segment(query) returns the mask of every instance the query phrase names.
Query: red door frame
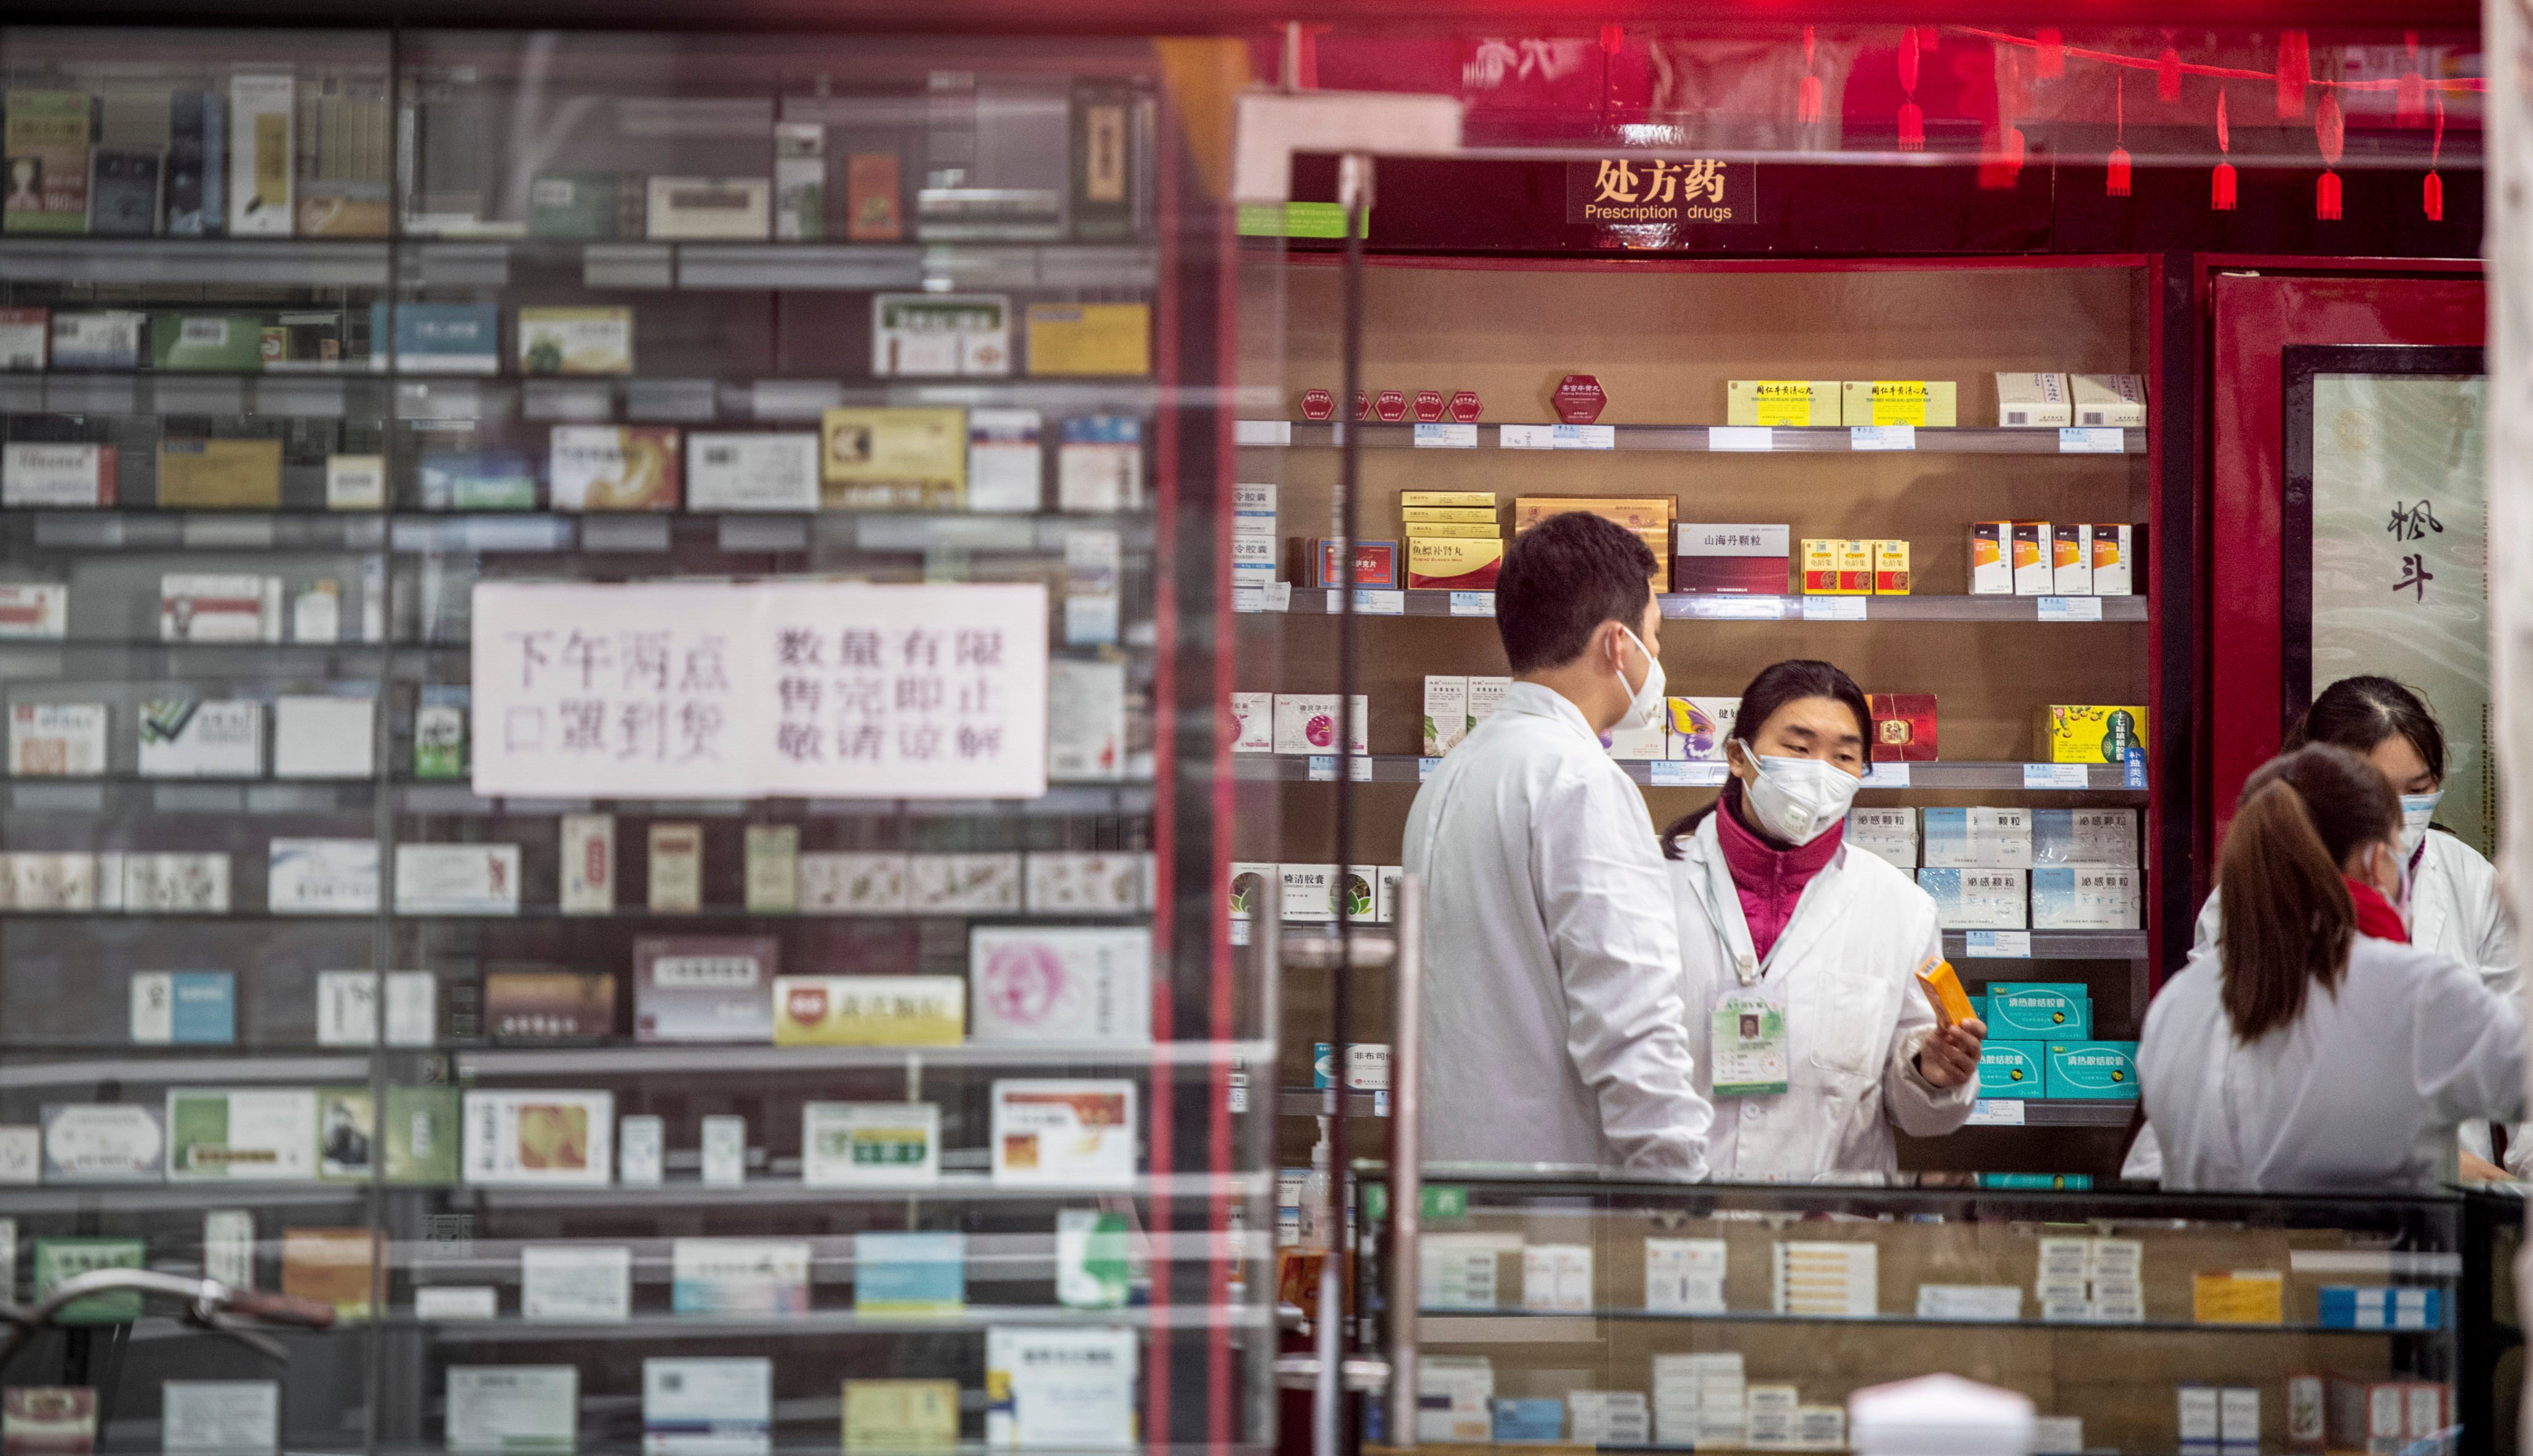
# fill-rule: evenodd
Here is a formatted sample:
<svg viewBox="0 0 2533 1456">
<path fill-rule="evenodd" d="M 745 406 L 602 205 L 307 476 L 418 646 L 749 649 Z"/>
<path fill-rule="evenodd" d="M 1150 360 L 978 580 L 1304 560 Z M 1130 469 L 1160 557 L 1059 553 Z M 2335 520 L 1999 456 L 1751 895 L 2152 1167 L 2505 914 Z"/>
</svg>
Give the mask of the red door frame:
<svg viewBox="0 0 2533 1456">
<path fill-rule="evenodd" d="M 2485 345 L 2486 318 L 2482 266 L 2477 260 L 2385 260 L 2200 255 L 2196 259 L 2195 303 L 2208 341 L 2199 358 L 2208 443 L 2202 466 L 2204 515 L 2200 523 L 2205 606 L 2204 702 L 2199 726 L 2194 904 L 2212 882 L 2214 857 L 2242 781 L 2278 748 L 2281 683 L 2280 501 L 2284 472 L 2280 352 L 2295 344 Z"/>
</svg>

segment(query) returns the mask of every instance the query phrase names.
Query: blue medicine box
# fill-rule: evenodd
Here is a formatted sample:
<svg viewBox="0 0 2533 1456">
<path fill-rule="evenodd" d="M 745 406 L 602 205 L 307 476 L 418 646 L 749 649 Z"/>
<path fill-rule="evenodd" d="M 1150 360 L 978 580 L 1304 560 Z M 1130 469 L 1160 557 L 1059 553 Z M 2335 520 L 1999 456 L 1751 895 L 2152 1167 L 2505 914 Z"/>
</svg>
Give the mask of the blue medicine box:
<svg viewBox="0 0 2533 1456">
<path fill-rule="evenodd" d="M 2040 983 L 1991 982 L 1987 988 L 1990 1035 L 2011 1039 L 2021 1037 L 2038 1040 L 2061 1038 L 2089 1039 L 2091 1033 L 2090 988 L 2082 983 Z"/>
<path fill-rule="evenodd" d="M 1496 1398 L 1493 1402 L 1493 1429 L 1496 1442 L 1558 1442 L 1562 1436 L 1563 1402 L 1556 1398 Z"/>
<path fill-rule="evenodd" d="M 2442 1291 L 2435 1288 L 2346 1286 L 2324 1285 L 2319 1291 L 2320 1323 L 2327 1328 L 2421 1330 L 2444 1328 Z"/>
<path fill-rule="evenodd" d="M 1978 1097 L 1985 1098 L 2037 1098 L 2043 1096 L 2045 1045 L 2041 1043 L 1990 1039 L 1981 1045 Z"/>
<path fill-rule="evenodd" d="M 2072 1041 L 2047 1044 L 2044 1084 L 2048 1099 L 2131 1100 L 2140 1096 L 2135 1058 L 2138 1043 L 2131 1041 Z"/>
</svg>

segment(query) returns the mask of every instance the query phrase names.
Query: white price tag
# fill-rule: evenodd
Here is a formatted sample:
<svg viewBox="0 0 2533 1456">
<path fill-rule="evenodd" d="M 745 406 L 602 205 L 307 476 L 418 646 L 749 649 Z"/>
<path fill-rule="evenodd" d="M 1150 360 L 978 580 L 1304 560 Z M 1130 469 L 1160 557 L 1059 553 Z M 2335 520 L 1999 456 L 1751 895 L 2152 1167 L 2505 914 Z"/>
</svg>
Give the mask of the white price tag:
<svg viewBox="0 0 2533 1456">
<path fill-rule="evenodd" d="M 1354 611 L 1359 614 L 1384 615 L 1403 615 L 1405 609 L 1405 592 L 1400 590 L 1362 588 L 1354 588 Z"/>
<path fill-rule="evenodd" d="M 2037 619 L 2044 622 L 2102 621 L 2102 601 L 2095 597 L 2042 597 L 2037 599 Z"/>
<path fill-rule="evenodd" d="M 1373 1093 L 1374 1107 L 1374 1115 L 1378 1118 L 1386 1118 L 1389 1114 L 1389 1093 L 1387 1089 L 1375 1089 Z"/>
<path fill-rule="evenodd" d="M 1233 593 L 1233 608 L 1236 613 L 1263 613 L 1266 611 L 1264 584 L 1252 585 L 1235 585 Z"/>
<path fill-rule="evenodd" d="M 2083 764 L 2028 763 L 2023 766 L 2023 786 L 2028 789 L 2082 789 L 2089 786 L 2088 766 Z"/>
<path fill-rule="evenodd" d="M 1786 613 L 1787 599 L 1776 596 L 1723 596 L 1714 598 L 1700 597 L 1685 599 L 1692 604 L 1684 614 L 1705 619 L 1782 619 Z"/>
<path fill-rule="evenodd" d="M 1900 450 L 1911 451 L 1914 450 L 1914 427 L 1908 425 L 1851 427 L 1851 450 L 1859 452 Z"/>
<path fill-rule="evenodd" d="M 2059 433 L 2059 452 L 2064 453 L 2123 453 L 2125 449 L 2125 432 L 2118 428 L 2060 428 Z"/>
<path fill-rule="evenodd" d="M 1973 931 L 1965 933 L 1965 959 L 2009 959 L 2030 960 L 2032 955 L 2031 933 L 2027 931 Z"/>
<path fill-rule="evenodd" d="M 1649 783 L 1655 786 L 1709 786 L 1723 785 L 1729 773 L 1727 765 L 1719 761 L 1693 760 L 1654 760 L 1649 762 Z"/>
<path fill-rule="evenodd" d="M 1507 425 L 1499 426 L 1499 446 L 1505 449 L 1554 449 L 1554 427 L 1543 425 Z"/>
<path fill-rule="evenodd" d="M 1906 762 L 1875 762 L 1870 764 L 1861 784 L 1861 787 L 1905 789 L 1911 786 L 1911 765 Z"/>
<path fill-rule="evenodd" d="M 1867 598 L 1860 596 L 1823 596 L 1799 598 L 1802 619 L 1809 621 L 1861 621 L 1867 619 Z"/>
<path fill-rule="evenodd" d="M 1469 424 L 1420 423 L 1414 426 L 1413 444 L 1415 448 L 1477 448 L 1477 426 Z"/>
<path fill-rule="evenodd" d="M 1708 446 L 1711 451 L 1769 451 L 1773 449 L 1773 427 L 1708 427 Z"/>
<path fill-rule="evenodd" d="M 1336 755 L 1315 754 L 1308 757 L 1308 781 L 1316 783 L 1331 783 L 1336 781 Z"/>
<path fill-rule="evenodd" d="M 1453 590 L 1449 597 L 1449 615 L 1456 616 L 1491 617 L 1495 615 L 1495 593 L 1491 591 L 1467 591 Z"/>
<path fill-rule="evenodd" d="M 1419 762 L 1418 780 L 1421 785 L 1441 768 L 1443 761 L 1441 757 L 1420 757 Z"/>
<path fill-rule="evenodd" d="M 1349 777 L 1353 782 L 1364 783 L 1373 782 L 1374 759 L 1365 755 L 1353 755 L 1347 759 Z"/>
<path fill-rule="evenodd" d="M 1973 1110 L 1965 1125 L 1990 1127 L 2021 1127 L 2026 1125 L 2025 1102 L 2021 1099 L 2010 1098 L 1990 1099 L 1974 1099 Z"/>
<path fill-rule="evenodd" d="M 1615 426 L 1561 424 L 1553 427 L 1552 447 L 1560 449 L 1591 449 L 1606 450 L 1615 448 Z"/>
<path fill-rule="evenodd" d="M 1267 584 L 1264 589 L 1264 598 L 1266 612 L 1289 612 L 1293 583 L 1278 581 Z"/>
<path fill-rule="evenodd" d="M 1236 420 L 1235 425 L 1235 444 L 1241 446 L 1286 446 L 1291 443 L 1292 422 L 1280 420 Z"/>
</svg>

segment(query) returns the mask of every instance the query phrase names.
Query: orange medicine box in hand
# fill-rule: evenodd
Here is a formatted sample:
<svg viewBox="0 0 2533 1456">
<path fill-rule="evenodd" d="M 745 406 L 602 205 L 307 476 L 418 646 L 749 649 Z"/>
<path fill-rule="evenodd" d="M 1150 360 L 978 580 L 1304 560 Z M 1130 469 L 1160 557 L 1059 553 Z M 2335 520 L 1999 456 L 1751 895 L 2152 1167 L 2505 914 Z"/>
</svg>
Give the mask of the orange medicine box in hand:
<svg viewBox="0 0 2533 1456">
<path fill-rule="evenodd" d="M 1974 1019 L 1974 1011 L 1954 969 L 1946 960 L 1932 958 L 1914 973 L 1920 988 L 1933 1010 L 1940 1026 L 1949 1027 Z"/>
</svg>

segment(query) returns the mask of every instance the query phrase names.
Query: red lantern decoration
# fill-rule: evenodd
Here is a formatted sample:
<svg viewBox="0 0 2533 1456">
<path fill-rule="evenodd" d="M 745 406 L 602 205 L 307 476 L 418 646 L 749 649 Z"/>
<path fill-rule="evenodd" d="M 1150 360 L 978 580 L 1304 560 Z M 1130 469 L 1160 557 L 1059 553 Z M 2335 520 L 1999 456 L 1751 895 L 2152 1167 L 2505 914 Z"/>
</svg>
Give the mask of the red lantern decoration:
<svg viewBox="0 0 2533 1456">
<path fill-rule="evenodd" d="M 2211 176 L 2211 208 L 2215 210 L 2235 210 L 2237 204 L 2237 177 L 2230 161 L 2221 159 L 2221 154 L 2229 153 L 2230 146 L 2226 96 L 2220 87 L 2215 125 L 2216 140 L 2220 150 L 2220 159 Z"/>
<path fill-rule="evenodd" d="M 1904 33 L 1898 55 L 1898 77 L 1906 97 L 1898 113 L 1898 146 L 1905 151 L 1923 151 L 1925 143 L 1922 112 L 1913 96 L 1918 79 L 1919 59 L 1918 29 L 1910 27 Z"/>
<path fill-rule="evenodd" d="M 2333 169 L 2342 152 L 2344 138 L 2344 118 L 2334 95 L 2327 91 L 2317 110 L 2316 133 L 2320 149 L 2327 168 L 2318 183 L 2316 214 L 2319 219 L 2337 220 L 2343 216 L 2341 181 Z"/>
<path fill-rule="evenodd" d="M 2426 108 L 2426 85 L 2420 70 L 2420 52 L 2416 31 L 2404 31 L 2404 38 L 2407 56 L 2407 69 L 2397 83 L 2395 114 L 2397 124 L 2406 127 L 2416 127 L 2424 121 Z"/>
<path fill-rule="evenodd" d="M 2285 30 L 2280 35 L 2276 73 L 2277 99 L 2276 114 L 2282 120 L 2302 116 L 2305 106 L 2305 93 L 2310 81 L 2309 39 L 2303 30 Z"/>
<path fill-rule="evenodd" d="M 2444 192 L 2441 179 L 2436 169 L 2441 153 L 2442 136 L 2445 125 L 2445 110 L 2441 91 L 2434 96 L 2434 132 L 2432 142 L 2431 166 L 2423 182 L 2423 209 L 2428 219 L 2434 221 L 2444 221 Z"/>
<path fill-rule="evenodd" d="M 2050 81 L 2064 76 L 2064 49 L 2062 33 L 2056 27 L 2042 27 L 2035 33 L 2035 77 Z"/>
<path fill-rule="evenodd" d="M 1806 24 L 1802 30 L 1802 48 L 1804 73 L 1798 84 L 1797 106 L 1797 123 L 1808 124 L 1818 122 L 1822 114 L 1822 87 L 1819 78 L 1813 73 L 1815 44 L 1814 28 Z"/>
<path fill-rule="evenodd" d="M 2159 100 L 2167 104 L 2180 100 L 2182 76 L 2180 59 L 2176 48 L 2169 42 L 2157 61 L 2157 95 Z"/>
<path fill-rule="evenodd" d="M 2109 155 L 2106 176 L 2106 195 L 2114 197 L 2130 197 L 2132 190 L 2132 158 L 2124 144 L 2124 76 L 2115 76 L 2115 146 Z"/>
</svg>

